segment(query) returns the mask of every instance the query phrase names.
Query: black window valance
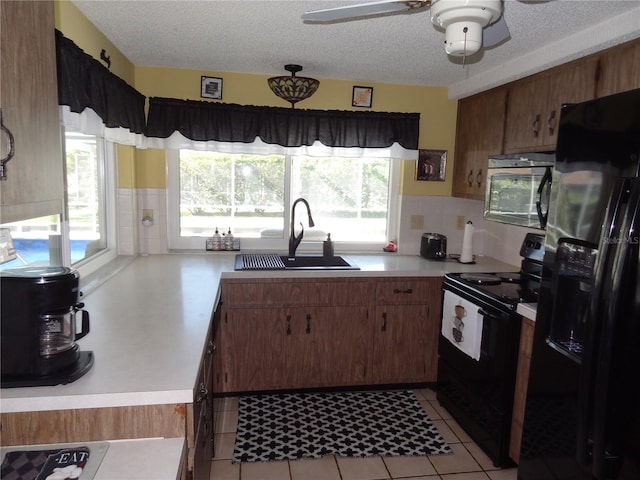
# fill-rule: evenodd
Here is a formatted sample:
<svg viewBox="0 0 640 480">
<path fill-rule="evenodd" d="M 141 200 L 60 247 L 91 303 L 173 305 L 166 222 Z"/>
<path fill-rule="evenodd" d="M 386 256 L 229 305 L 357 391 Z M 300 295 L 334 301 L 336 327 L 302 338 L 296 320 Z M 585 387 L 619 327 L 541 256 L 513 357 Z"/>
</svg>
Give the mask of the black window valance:
<svg viewBox="0 0 640 480">
<path fill-rule="evenodd" d="M 87 108 L 92 109 L 102 120 L 107 128 L 124 128 L 136 134 L 143 134 L 145 123 L 144 109 L 146 97 L 110 71 L 97 60 L 87 54 L 72 41 L 64 36 L 60 31 L 56 30 L 57 70 L 59 104 L 69 106 L 71 112 L 81 113 Z"/>
<path fill-rule="evenodd" d="M 200 141 L 239 142 L 250 143 L 259 138 L 266 143 L 290 147 L 309 146 L 318 141 L 327 146 L 338 147 L 383 148 L 397 143 L 408 150 L 418 150 L 419 113 L 397 113 L 311 110 L 271 107 L 252 106 L 152 97 L 149 101 L 146 137 L 167 138 L 177 131 L 189 140 Z"/>
</svg>

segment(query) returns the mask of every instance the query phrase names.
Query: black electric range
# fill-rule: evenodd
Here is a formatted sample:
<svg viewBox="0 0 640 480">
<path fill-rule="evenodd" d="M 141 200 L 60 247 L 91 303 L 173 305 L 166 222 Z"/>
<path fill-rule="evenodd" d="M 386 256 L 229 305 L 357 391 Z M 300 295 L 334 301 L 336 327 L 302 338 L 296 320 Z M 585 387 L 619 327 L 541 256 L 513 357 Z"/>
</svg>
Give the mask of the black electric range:
<svg viewBox="0 0 640 480">
<path fill-rule="evenodd" d="M 445 275 L 443 283 L 443 307 L 439 349 L 437 398 L 459 424 L 476 442 L 498 467 L 507 467 L 515 465 L 509 456 L 510 433 L 521 322 L 521 316 L 515 312 L 519 302 L 536 302 L 541 277 L 544 236 L 528 233 L 519 252 L 523 258 L 520 272 L 482 273 L 452 273 Z"/>
<path fill-rule="evenodd" d="M 476 273 L 450 273 L 445 275 L 445 283 L 452 285 L 466 293 L 491 304 L 495 307 L 501 309 L 516 310 L 518 303 L 537 303 L 542 267 L 542 259 L 544 252 L 544 236 L 530 233 L 526 235 L 520 250 L 520 254 L 523 258 L 520 272 Z"/>
</svg>

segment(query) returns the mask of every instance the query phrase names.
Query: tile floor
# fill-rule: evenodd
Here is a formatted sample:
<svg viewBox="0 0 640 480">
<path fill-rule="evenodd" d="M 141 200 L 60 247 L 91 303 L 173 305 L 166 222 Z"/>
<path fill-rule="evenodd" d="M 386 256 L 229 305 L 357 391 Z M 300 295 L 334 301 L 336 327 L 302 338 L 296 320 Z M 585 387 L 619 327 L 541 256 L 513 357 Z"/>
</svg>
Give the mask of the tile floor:
<svg viewBox="0 0 640 480">
<path fill-rule="evenodd" d="M 436 399 L 435 392 L 429 389 L 414 390 L 424 409 L 453 450 L 454 455 L 446 455 L 422 457 L 383 457 L 359 458 L 325 457 L 321 459 L 258 463 L 232 464 L 231 459 L 234 447 L 238 413 L 238 397 L 229 397 L 217 401 L 215 451 L 210 480 L 375 480 L 398 479 L 427 480 L 516 480 L 516 469 L 497 470 L 490 460 L 440 405 Z"/>
</svg>

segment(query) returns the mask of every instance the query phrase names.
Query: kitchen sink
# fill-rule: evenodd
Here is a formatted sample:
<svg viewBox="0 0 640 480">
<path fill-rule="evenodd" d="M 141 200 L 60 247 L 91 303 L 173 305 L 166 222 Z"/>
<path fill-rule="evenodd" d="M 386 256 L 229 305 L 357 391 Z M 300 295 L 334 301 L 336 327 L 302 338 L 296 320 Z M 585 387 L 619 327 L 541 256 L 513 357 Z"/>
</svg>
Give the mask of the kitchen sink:
<svg viewBox="0 0 640 480">
<path fill-rule="evenodd" d="M 360 270 L 358 266 L 352 264 L 341 256 L 301 255 L 290 257 L 288 255 L 268 254 L 237 254 L 235 261 L 235 270 Z"/>
</svg>

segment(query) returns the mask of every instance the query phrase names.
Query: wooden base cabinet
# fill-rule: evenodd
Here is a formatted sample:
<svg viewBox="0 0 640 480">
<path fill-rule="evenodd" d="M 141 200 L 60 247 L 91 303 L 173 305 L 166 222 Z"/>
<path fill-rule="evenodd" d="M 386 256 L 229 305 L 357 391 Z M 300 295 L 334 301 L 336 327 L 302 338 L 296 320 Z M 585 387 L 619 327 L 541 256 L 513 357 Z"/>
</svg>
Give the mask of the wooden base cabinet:
<svg viewBox="0 0 640 480">
<path fill-rule="evenodd" d="M 336 278 L 331 280 L 303 279 L 223 280 L 222 287 L 223 314 L 220 322 L 221 370 L 217 373 L 216 388 L 223 393 L 236 392 L 301 389 L 365 385 L 431 382 L 436 380 L 436 368 L 441 278 L 385 279 Z"/>
<path fill-rule="evenodd" d="M 373 381 L 380 384 L 433 382 L 437 381 L 437 355 L 438 333 L 441 299 L 441 278 L 429 278 L 427 279 L 404 279 L 378 280 L 376 287 L 376 300 L 373 348 Z"/>
<path fill-rule="evenodd" d="M 223 313 L 221 321 L 222 372 L 221 391 L 230 392 L 311 388 L 363 384 L 367 378 L 370 323 L 368 308 L 367 282 L 351 281 L 280 281 L 271 279 L 255 282 L 223 282 L 222 291 Z"/>
</svg>

